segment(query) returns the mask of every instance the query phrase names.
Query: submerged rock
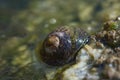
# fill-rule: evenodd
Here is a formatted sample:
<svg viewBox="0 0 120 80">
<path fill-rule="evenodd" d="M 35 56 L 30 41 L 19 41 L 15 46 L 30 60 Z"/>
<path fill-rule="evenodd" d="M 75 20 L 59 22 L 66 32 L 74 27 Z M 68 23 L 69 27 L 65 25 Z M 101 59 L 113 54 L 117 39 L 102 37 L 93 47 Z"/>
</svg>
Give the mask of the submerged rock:
<svg viewBox="0 0 120 80">
<path fill-rule="evenodd" d="M 119 28 L 109 28 L 110 27 L 112 26 L 108 25 L 107 26 L 108 28 L 103 28 L 103 30 L 99 32 L 94 35 L 91 35 L 90 40 L 91 38 L 91 41 L 80 49 L 77 54 L 74 62 L 69 64 L 67 64 L 63 66 L 58 67 L 47 65 L 41 62 L 40 64 L 42 64 L 46 65 L 46 68 L 44 69 L 44 73 L 47 80 L 95 80 L 108 79 L 112 79 L 119 80 L 120 78 L 120 43 L 120 32 Z"/>
</svg>

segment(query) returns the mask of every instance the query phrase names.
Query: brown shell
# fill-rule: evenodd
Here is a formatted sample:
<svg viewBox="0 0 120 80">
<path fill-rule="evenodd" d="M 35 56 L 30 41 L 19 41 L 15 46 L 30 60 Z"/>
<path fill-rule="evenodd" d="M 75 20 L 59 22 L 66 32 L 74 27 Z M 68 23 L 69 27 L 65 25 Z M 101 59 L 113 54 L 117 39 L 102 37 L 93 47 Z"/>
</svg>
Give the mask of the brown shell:
<svg viewBox="0 0 120 80">
<path fill-rule="evenodd" d="M 71 62 L 74 61 L 77 54 L 81 47 L 83 47 L 87 42 L 88 44 L 89 38 L 89 37 L 87 33 L 81 29 L 80 28 L 72 27 L 73 28 L 65 27 L 61 27 L 57 29 L 49 34 L 48 35 L 43 42 L 42 46 L 41 47 L 38 52 L 39 56 L 40 54 L 40 59 L 47 64 L 55 66 L 61 66 L 63 65 Z M 48 47 L 50 46 L 46 45 L 48 42 L 48 38 L 53 37 L 51 36 L 56 36 L 58 37 L 60 42 L 58 47 L 56 48 L 52 48 L 48 49 L 47 47 Z M 47 51 L 46 49 L 47 49 L 49 50 Z"/>
</svg>

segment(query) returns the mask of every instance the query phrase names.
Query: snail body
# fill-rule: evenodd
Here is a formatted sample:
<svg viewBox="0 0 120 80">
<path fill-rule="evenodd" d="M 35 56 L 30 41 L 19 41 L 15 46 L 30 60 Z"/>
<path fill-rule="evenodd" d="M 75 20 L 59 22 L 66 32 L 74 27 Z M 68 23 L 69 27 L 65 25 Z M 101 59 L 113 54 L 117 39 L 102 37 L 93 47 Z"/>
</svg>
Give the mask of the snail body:
<svg viewBox="0 0 120 80">
<path fill-rule="evenodd" d="M 87 33 L 81 29 L 76 27 L 61 27 L 48 34 L 48 35 L 43 42 L 43 43 L 39 50 L 38 49 L 38 53 L 39 55 L 41 60 L 46 63 L 46 64 L 55 66 L 59 66 L 70 63 L 70 62 L 74 61 L 79 50 L 87 43 L 88 43 L 89 39 L 89 37 Z"/>
</svg>

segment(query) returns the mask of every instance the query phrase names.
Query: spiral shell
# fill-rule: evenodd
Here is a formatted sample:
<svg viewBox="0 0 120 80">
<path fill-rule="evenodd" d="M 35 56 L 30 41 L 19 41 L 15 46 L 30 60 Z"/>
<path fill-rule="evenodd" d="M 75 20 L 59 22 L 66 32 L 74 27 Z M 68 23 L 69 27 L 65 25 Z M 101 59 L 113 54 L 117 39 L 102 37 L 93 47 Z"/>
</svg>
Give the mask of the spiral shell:
<svg viewBox="0 0 120 80">
<path fill-rule="evenodd" d="M 61 66 L 69 63 L 75 60 L 77 54 L 80 49 L 87 43 L 88 43 L 89 39 L 89 35 L 84 31 L 81 29 L 77 27 L 61 27 L 48 34 L 48 35 L 43 42 L 43 43 L 38 52 L 40 59 L 44 62 L 49 65 L 57 66 Z"/>
</svg>

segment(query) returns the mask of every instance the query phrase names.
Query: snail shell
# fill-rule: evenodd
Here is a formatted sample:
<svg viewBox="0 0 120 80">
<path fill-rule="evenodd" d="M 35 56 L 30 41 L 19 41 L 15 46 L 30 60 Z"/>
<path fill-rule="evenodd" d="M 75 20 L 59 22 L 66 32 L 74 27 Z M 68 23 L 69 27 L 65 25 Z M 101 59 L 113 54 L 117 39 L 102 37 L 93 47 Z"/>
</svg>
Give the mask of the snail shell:
<svg viewBox="0 0 120 80">
<path fill-rule="evenodd" d="M 81 29 L 76 27 L 61 27 L 57 29 L 49 34 L 48 35 L 43 42 L 43 43 L 39 50 L 38 49 L 38 53 L 39 55 L 41 60 L 47 64 L 50 65 L 57 66 L 61 66 L 65 64 L 69 63 L 75 60 L 77 54 L 81 47 L 83 47 L 87 42 L 88 44 L 89 38 L 89 37 L 87 33 Z"/>
</svg>

